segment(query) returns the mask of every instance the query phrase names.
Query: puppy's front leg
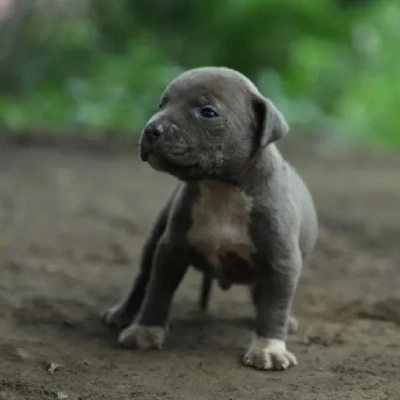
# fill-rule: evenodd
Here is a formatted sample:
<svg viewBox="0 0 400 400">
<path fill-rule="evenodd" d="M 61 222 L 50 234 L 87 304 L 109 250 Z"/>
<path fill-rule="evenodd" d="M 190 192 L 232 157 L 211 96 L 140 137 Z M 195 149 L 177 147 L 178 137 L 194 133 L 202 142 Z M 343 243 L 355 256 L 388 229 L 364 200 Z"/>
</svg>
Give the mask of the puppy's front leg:
<svg viewBox="0 0 400 400">
<path fill-rule="evenodd" d="M 142 304 L 147 288 L 148 283 L 150 279 L 154 256 L 160 239 L 164 233 L 171 201 L 171 199 L 161 211 L 144 246 L 140 263 L 140 269 L 128 293 L 115 305 L 103 312 L 103 319 L 108 325 L 117 327 L 121 329 L 125 328 L 132 323 Z"/>
<path fill-rule="evenodd" d="M 268 261 L 269 268 L 258 283 L 257 290 L 258 294 L 255 300 L 256 315 L 255 326 L 255 331 L 250 345 L 244 357 L 243 361 L 245 365 L 258 369 L 265 370 L 284 370 L 297 363 L 296 357 L 286 349 L 286 337 L 290 315 L 292 301 L 297 284 L 302 262 L 299 250 L 295 250 L 289 257 L 279 258 L 274 262 Z"/>
<path fill-rule="evenodd" d="M 173 296 L 179 284 L 187 271 L 189 264 L 189 260 L 184 251 L 165 241 L 161 240 L 157 248 L 154 258 L 151 276 L 147 289 L 145 297 L 137 318 L 132 324 L 122 331 L 119 337 L 119 342 L 123 347 L 144 349 L 147 348 L 162 348 L 164 340 L 166 335 L 167 321 Z"/>
</svg>

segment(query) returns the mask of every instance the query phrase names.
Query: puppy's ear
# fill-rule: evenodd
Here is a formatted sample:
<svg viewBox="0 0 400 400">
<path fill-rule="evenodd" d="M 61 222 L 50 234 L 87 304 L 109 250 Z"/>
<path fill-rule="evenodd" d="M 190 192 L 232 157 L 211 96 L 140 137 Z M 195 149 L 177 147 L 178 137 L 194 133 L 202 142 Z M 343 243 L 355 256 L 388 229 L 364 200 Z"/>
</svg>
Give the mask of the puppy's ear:
<svg viewBox="0 0 400 400">
<path fill-rule="evenodd" d="M 253 98 L 253 107 L 255 118 L 256 133 L 259 144 L 262 148 L 284 137 L 289 132 L 289 127 L 283 115 L 270 100 L 259 95 Z"/>
</svg>

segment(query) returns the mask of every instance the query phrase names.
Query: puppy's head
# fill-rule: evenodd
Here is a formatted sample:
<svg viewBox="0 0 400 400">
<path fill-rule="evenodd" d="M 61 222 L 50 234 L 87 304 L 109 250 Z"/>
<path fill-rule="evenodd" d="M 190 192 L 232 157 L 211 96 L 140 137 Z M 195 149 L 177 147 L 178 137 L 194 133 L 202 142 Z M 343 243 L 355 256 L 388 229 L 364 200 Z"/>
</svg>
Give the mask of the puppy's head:
<svg viewBox="0 0 400 400">
<path fill-rule="evenodd" d="M 158 111 L 150 119 L 143 130 L 140 140 L 140 156 L 143 161 L 148 161 L 153 168 L 169 173 L 183 180 L 219 180 L 228 182 L 237 180 L 245 170 L 256 151 L 279 139 L 287 133 L 288 127 L 282 115 L 270 101 L 262 96 L 252 82 L 238 72 L 227 68 L 217 67 L 205 67 L 187 71 L 175 79 L 166 89 L 161 98 Z"/>
</svg>

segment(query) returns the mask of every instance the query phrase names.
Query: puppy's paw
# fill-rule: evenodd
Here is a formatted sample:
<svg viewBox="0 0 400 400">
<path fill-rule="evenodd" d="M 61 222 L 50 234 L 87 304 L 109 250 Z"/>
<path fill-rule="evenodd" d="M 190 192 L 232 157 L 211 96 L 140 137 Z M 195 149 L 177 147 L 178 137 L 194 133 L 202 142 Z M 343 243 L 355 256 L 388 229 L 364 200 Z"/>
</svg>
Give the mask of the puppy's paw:
<svg viewBox="0 0 400 400">
<path fill-rule="evenodd" d="M 247 352 L 244 357 L 243 360 L 244 365 L 260 370 L 285 370 L 290 367 L 297 364 L 297 360 L 295 356 L 287 350 L 285 342 L 280 340 L 254 337 Z"/>
<path fill-rule="evenodd" d="M 101 317 L 104 323 L 109 326 L 116 327 L 121 329 L 127 327 L 131 322 L 132 316 L 127 313 L 125 308 L 123 304 L 117 304 L 105 310 L 101 313 Z"/>
<path fill-rule="evenodd" d="M 154 326 L 144 326 L 132 324 L 121 332 L 118 339 L 119 343 L 122 347 L 128 348 L 145 349 L 162 349 L 166 334 L 166 329 L 162 327 Z"/>
</svg>

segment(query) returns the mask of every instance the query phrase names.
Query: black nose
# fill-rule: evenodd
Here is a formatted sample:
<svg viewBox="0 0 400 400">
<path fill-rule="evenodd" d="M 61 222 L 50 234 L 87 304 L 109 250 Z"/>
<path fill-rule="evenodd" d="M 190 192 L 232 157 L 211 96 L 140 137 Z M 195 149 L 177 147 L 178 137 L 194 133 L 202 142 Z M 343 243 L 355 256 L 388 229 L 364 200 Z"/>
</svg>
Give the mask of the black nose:
<svg viewBox="0 0 400 400">
<path fill-rule="evenodd" d="M 153 141 L 160 137 L 163 132 L 162 126 L 153 124 L 148 124 L 145 128 L 144 130 L 144 134 L 147 140 L 149 141 Z"/>
</svg>

